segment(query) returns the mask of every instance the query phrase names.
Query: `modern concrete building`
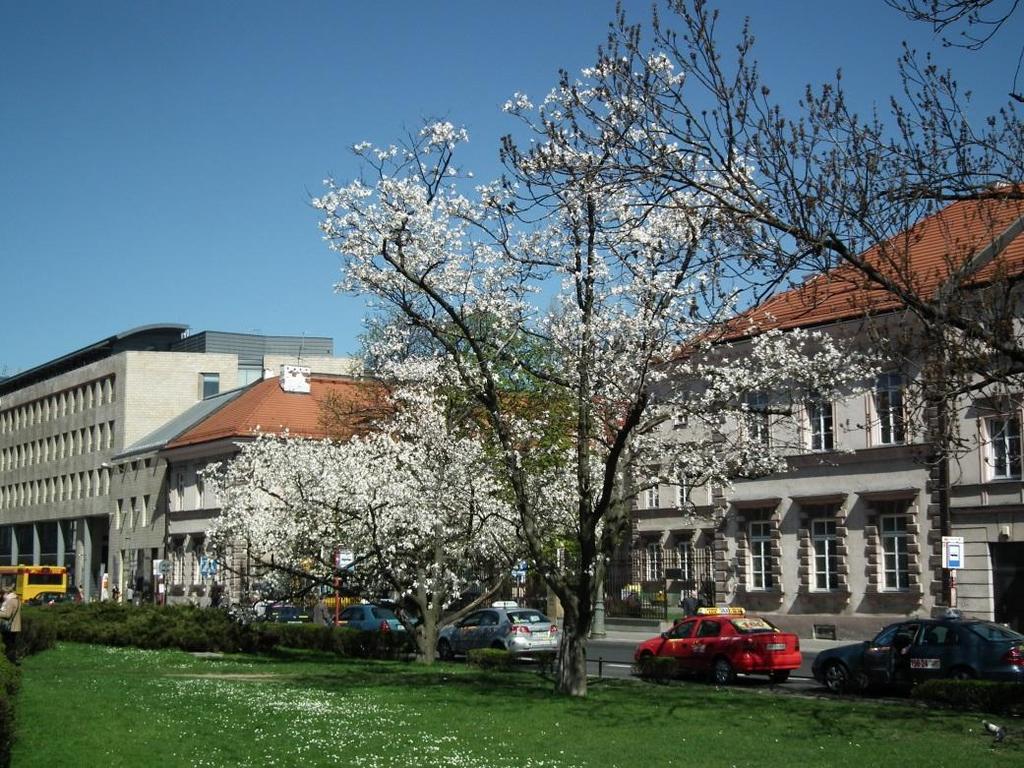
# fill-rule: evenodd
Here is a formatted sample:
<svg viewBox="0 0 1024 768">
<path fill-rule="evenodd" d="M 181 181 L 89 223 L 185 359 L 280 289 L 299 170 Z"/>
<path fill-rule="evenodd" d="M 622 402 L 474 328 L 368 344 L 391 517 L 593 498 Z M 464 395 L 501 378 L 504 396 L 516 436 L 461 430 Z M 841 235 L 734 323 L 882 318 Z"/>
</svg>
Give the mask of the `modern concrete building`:
<svg viewBox="0 0 1024 768">
<path fill-rule="evenodd" d="M 73 581 L 91 598 L 100 597 L 115 563 L 130 562 L 136 573 L 146 573 L 153 560 L 162 558 L 165 533 L 160 515 L 164 466 L 152 456 L 113 466 L 111 459 L 207 397 L 262 377 L 264 371 L 283 363 L 317 362 L 319 367 L 349 371 L 353 362 L 332 357 L 334 343 L 328 338 L 261 336 L 208 332 L 191 335 L 185 325 L 163 324 L 141 327 L 112 336 L 0 381 L 0 563 L 62 564 L 71 569 Z M 111 529 L 118 531 L 117 559 L 111 546 Z"/>
<path fill-rule="evenodd" d="M 868 285 L 847 268 L 812 280 L 769 301 L 743 316 L 726 338 L 739 354 L 753 336 L 770 328 L 814 328 L 848 340 L 878 360 L 879 373 L 866 392 L 831 401 L 780 402 L 772 392 L 755 393 L 746 418 L 725 427 L 761 451 L 782 450 L 788 470 L 761 478 L 735 478 L 730 488 L 662 486 L 643 493 L 635 512 L 631 575 L 647 595 L 665 591 L 671 604 L 683 593 L 704 587 L 712 599 L 744 606 L 806 636 L 867 637 L 884 622 L 909 615 L 942 613 L 951 603 L 969 615 L 1024 626 L 1024 490 L 1020 439 L 1024 393 L 1015 379 L 952 396 L 942 405 L 954 427 L 944 459 L 934 440 L 938 406 L 919 399 L 936 349 L 923 342 L 904 347 L 892 341 L 918 332 L 913 316 L 889 293 Z M 957 203 L 924 220 L 897 242 L 903 270 L 921 295 L 930 295 L 961 259 L 974 259 L 994 242 L 1009 242 L 994 262 L 972 274 L 967 290 L 983 303 L 985 286 L 1005 285 L 1019 338 L 1021 301 L 1010 292 L 1016 281 L 998 282 L 1024 273 L 1024 207 L 1018 203 Z M 960 567 L 951 575 L 943 566 L 943 537 L 964 539 Z"/>
</svg>

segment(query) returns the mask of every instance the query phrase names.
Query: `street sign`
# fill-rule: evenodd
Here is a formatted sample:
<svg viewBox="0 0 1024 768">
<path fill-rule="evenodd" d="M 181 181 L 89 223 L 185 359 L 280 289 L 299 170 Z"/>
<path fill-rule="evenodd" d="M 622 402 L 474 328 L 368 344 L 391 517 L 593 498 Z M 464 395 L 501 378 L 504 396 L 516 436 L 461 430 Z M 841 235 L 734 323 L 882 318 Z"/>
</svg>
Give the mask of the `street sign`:
<svg viewBox="0 0 1024 768">
<path fill-rule="evenodd" d="M 200 559 L 200 573 L 202 577 L 212 577 L 217 574 L 218 566 L 218 561 L 212 557 L 202 556 Z"/>
<path fill-rule="evenodd" d="M 943 568 L 954 570 L 964 568 L 964 537 L 944 536 L 942 539 L 942 554 Z"/>
<path fill-rule="evenodd" d="M 164 559 L 159 561 L 159 570 L 160 574 L 165 576 L 170 573 L 171 569 L 171 564 L 169 560 Z"/>
<path fill-rule="evenodd" d="M 352 550 L 343 550 L 337 550 L 335 554 L 335 565 L 336 569 L 342 570 L 351 566 L 354 561 L 354 554 Z"/>
<path fill-rule="evenodd" d="M 521 584 L 525 583 L 527 571 L 527 561 L 519 561 L 511 572 L 511 576 L 516 583 Z"/>
</svg>

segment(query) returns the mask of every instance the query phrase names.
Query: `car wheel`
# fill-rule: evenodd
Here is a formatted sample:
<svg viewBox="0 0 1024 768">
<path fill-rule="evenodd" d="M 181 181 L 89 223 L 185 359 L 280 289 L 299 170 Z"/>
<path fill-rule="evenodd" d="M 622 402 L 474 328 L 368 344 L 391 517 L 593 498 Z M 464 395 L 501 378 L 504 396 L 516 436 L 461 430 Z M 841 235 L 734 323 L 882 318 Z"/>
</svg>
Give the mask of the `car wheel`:
<svg viewBox="0 0 1024 768">
<path fill-rule="evenodd" d="M 826 668 L 824 672 L 824 684 L 829 691 L 835 694 L 843 694 L 850 690 L 850 675 L 845 665 L 839 662 L 832 662 Z"/>
<path fill-rule="evenodd" d="M 975 677 L 974 671 L 970 668 L 961 666 L 962 667 L 956 667 L 951 670 L 949 674 L 949 678 L 956 680 L 969 680 Z"/>
<path fill-rule="evenodd" d="M 449 661 L 454 658 L 454 654 L 451 645 L 447 639 L 441 639 L 438 643 L 437 648 L 438 656 L 445 661 Z"/>
<path fill-rule="evenodd" d="M 711 682 L 717 685 L 722 686 L 730 684 L 735 679 L 735 672 L 730 662 L 725 657 L 720 657 L 715 660 L 711 670 Z"/>
<path fill-rule="evenodd" d="M 791 674 L 789 670 L 772 671 L 769 676 L 770 682 L 774 684 L 778 684 L 786 682 Z"/>
</svg>

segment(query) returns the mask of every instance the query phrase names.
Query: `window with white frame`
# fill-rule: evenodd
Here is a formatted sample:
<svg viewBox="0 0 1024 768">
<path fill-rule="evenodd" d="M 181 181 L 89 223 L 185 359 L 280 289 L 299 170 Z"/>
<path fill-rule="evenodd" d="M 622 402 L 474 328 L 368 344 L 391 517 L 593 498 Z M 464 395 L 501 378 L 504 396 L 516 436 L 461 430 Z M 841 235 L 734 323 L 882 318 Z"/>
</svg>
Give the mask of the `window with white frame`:
<svg viewBox="0 0 1024 768">
<path fill-rule="evenodd" d="M 659 487 L 657 484 L 644 490 L 641 497 L 642 508 L 647 509 L 657 509 L 659 506 Z"/>
<path fill-rule="evenodd" d="M 772 524 L 767 520 L 757 520 L 749 522 L 750 567 L 750 588 L 756 590 L 768 590 L 774 586 L 771 562 Z"/>
<path fill-rule="evenodd" d="M 832 451 L 834 447 L 834 429 L 833 406 L 832 401 L 822 400 L 816 400 L 807 404 L 806 409 L 809 426 L 810 448 L 814 451 Z"/>
<path fill-rule="evenodd" d="M 837 549 L 836 521 L 829 519 L 814 519 L 812 523 L 812 539 L 814 554 L 814 579 L 815 589 L 821 591 L 835 590 L 838 586 L 837 571 L 838 564 Z"/>
<path fill-rule="evenodd" d="M 177 512 L 185 509 L 185 474 L 183 470 L 179 470 L 174 473 L 175 508 Z"/>
<path fill-rule="evenodd" d="M 1003 416 L 986 419 L 988 438 L 986 460 L 992 479 L 1020 479 L 1022 475 L 1021 470 L 1021 454 L 1020 421 L 1018 416 Z"/>
<path fill-rule="evenodd" d="M 880 522 L 883 562 L 883 581 L 884 589 L 888 591 L 898 591 L 907 590 L 909 583 L 907 517 L 903 515 L 888 515 L 881 517 Z"/>
<path fill-rule="evenodd" d="M 874 400 L 876 416 L 878 423 L 878 435 L 879 443 L 884 445 L 904 443 L 906 438 L 906 427 L 904 393 L 904 380 L 902 375 L 898 373 L 885 373 L 878 376 L 875 389 Z"/>
<path fill-rule="evenodd" d="M 676 493 L 675 506 L 680 509 L 686 507 L 690 502 L 691 483 L 689 478 L 685 472 L 679 475 L 678 481 L 675 487 Z"/>
<path fill-rule="evenodd" d="M 770 428 L 768 408 L 768 397 L 763 393 L 749 393 L 745 398 L 746 411 L 744 415 L 744 424 L 747 438 L 751 441 L 767 447 L 770 443 Z"/>
<path fill-rule="evenodd" d="M 690 540 L 683 540 L 677 542 L 675 549 L 676 553 L 678 566 L 680 573 L 680 579 L 685 582 L 695 582 L 694 546 Z"/>
<path fill-rule="evenodd" d="M 644 549 L 644 560 L 642 574 L 643 581 L 658 581 L 664 578 L 663 550 L 660 542 L 649 542 Z"/>
</svg>

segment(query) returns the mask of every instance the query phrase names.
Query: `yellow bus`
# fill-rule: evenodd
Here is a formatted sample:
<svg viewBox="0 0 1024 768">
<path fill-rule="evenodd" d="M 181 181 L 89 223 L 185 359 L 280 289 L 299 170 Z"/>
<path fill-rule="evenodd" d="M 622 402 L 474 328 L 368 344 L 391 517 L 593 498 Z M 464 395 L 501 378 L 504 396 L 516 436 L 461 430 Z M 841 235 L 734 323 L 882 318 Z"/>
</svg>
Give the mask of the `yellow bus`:
<svg viewBox="0 0 1024 768">
<path fill-rule="evenodd" d="M 13 576 L 15 581 L 15 590 L 19 599 L 23 603 L 43 593 L 57 593 L 64 594 L 67 590 L 67 568 L 62 566 L 42 565 L 38 566 L 30 565 L 0 566 L 0 583 L 7 581 Z"/>
</svg>

